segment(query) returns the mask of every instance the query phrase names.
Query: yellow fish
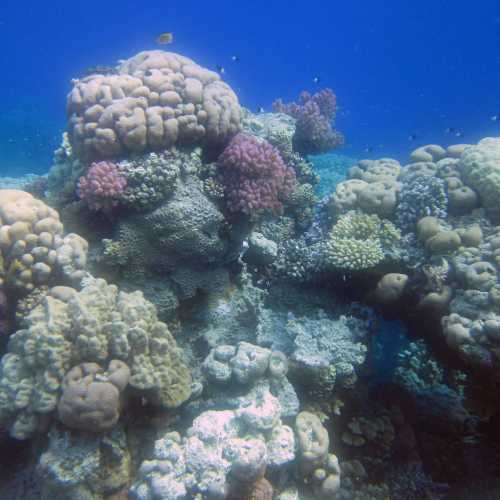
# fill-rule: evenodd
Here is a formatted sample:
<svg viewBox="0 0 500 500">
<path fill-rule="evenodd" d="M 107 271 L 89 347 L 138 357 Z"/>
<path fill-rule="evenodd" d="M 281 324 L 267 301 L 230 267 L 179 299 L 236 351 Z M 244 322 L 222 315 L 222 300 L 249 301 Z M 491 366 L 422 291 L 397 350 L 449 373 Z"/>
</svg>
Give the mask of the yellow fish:
<svg viewBox="0 0 500 500">
<path fill-rule="evenodd" d="M 161 34 L 157 37 L 156 42 L 159 44 L 169 44 L 173 42 L 173 33 L 169 32 L 166 32 Z"/>
</svg>

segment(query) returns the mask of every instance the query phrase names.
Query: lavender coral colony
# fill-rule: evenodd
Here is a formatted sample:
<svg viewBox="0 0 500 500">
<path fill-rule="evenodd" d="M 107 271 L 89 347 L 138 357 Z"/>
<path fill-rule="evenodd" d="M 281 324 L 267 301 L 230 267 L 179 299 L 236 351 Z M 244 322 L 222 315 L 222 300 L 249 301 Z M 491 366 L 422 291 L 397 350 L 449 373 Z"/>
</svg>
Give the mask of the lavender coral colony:
<svg viewBox="0 0 500 500">
<path fill-rule="evenodd" d="M 474 457 L 488 457 L 486 441 L 494 436 L 489 418 L 500 410 L 496 394 L 500 329 L 500 238 L 498 226 L 500 139 L 487 138 L 476 145 L 425 145 L 412 152 L 407 165 L 389 157 L 356 162 L 319 203 L 314 189 L 319 177 L 304 155 L 329 151 L 343 144 L 343 136 L 335 129 L 336 97 L 330 89 L 301 94 L 296 104 L 276 101 L 274 114 L 244 111 L 233 89 L 216 73 L 181 55 L 157 50 L 142 52 L 112 68 L 75 79 L 67 100 L 68 128 L 43 188 L 30 193 L 16 189 L 0 189 L 0 332 L 4 351 L 0 366 L 0 423 L 2 434 L 23 442 L 33 438 L 38 489 L 35 495 L 20 472 L 6 485 L 0 482 L 0 498 L 181 500 L 340 499 L 442 498 L 447 488 L 467 476 L 468 453 L 456 443 L 474 443 Z M 11 441 L 2 436 L 0 452 L 7 457 Z"/>
<path fill-rule="evenodd" d="M 296 128 L 294 138 L 294 146 L 300 153 L 307 154 L 314 154 L 326 152 L 340 146 L 344 143 L 343 137 L 338 131 L 334 130 L 333 125 L 336 115 L 337 108 L 335 95 L 331 89 L 325 89 L 313 95 L 305 91 L 301 92 L 298 103 L 293 102 L 285 105 L 280 99 L 275 101 L 273 106 L 276 111 L 290 115 L 296 120 Z"/>
<path fill-rule="evenodd" d="M 225 189 L 229 209 L 234 212 L 240 211 L 247 214 L 251 214 L 265 210 L 280 214 L 282 210 L 282 202 L 293 190 L 295 186 L 295 173 L 293 169 L 286 166 L 278 150 L 265 140 L 248 134 L 240 133 L 234 137 L 219 158 L 218 163 L 221 174 L 221 180 Z"/>
</svg>

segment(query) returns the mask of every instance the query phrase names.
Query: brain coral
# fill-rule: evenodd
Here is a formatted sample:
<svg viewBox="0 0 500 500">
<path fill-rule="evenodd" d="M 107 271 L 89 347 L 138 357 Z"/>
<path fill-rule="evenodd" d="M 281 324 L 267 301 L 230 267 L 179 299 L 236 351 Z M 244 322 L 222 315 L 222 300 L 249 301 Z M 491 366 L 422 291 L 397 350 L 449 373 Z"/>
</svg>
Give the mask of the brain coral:
<svg viewBox="0 0 500 500">
<path fill-rule="evenodd" d="M 461 170 L 463 180 L 479 194 L 482 204 L 489 212 L 497 223 L 500 217 L 500 138 L 485 138 L 479 142 L 477 146 L 472 146 L 465 149 L 461 157 L 459 165 Z"/>
<path fill-rule="evenodd" d="M 69 278 L 76 281 L 84 277 L 85 271 L 88 243 L 77 234 L 70 234 L 63 238 L 63 226 L 56 211 L 26 192 L 17 190 L 0 190 L 0 289 L 4 286 L 26 294 L 39 286 L 47 284 L 56 271 L 60 271 Z"/>
<path fill-rule="evenodd" d="M 18 331 L 10 337 L 7 354 L 3 356 L 0 368 L 0 422 L 7 426 L 12 436 L 21 439 L 29 438 L 39 427 L 41 417 L 55 410 L 61 397 L 64 378 L 70 369 L 81 362 L 93 362 L 102 365 L 114 360 L 124 361 L 130 370 L 129 384 L 144 395 L 150 402 L 165 407 L 176 407 L 185 401 L 190 395 L 191 378 L 189 368 L 184 364 L 181 353 L 165 324 L 158 321 L 154 306 L 145 300 L 141 292 L 125 293 L 101 280 L 88 279 L 81 293 L 66 287 L 55 287 L 29 315 L 25 320 L 26 328 Z"/>
<path fill-rule="evenodd" d="M 236 95 L 228 85 L 221 81 L 218 74 L 200 66 L 190 59 L 175 53 L 156 50 L 142 52 L 121 63 L 116 74 L 107 75 L 95 74 L 76 80 L 67 100 L 68 126 L 72 145 L 77 155 L 89 159 L 114 158 L 128 154 L 154 150 L 160 150 L 175 144 L 190 143 L 218 144 L 226 141 L 239 130 L 242 112 Z"/>
</svg>

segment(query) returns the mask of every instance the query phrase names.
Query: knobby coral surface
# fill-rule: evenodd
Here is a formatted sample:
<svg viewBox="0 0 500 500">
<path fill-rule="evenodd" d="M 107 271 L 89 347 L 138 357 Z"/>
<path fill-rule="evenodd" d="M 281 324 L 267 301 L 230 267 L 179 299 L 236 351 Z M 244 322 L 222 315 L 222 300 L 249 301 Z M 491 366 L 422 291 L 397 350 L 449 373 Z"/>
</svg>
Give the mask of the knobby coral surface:
<svg viewBox="0 0 500 500">
<path fill-rule="evenodd" d="M 218 74 L 200 66 L 190 59 L 175 53 L 156 50 L 141 52 L 120 64 L 116 74 L 107 75 L 98 73 L 73 81 L 73 88 L 68 96 L 67 103 L 68 124 L 71 141 L 77 155 L 86 159 L 98 159 L 115 158 L 133 153 L 164 149 L 176 144 L 194 143 L 213 144 L 224 143 L 240 129 L 241 111 L 236 95 L 228 85 L 221 81 Z"/>
<path fill-rule="evenodd" d="M 286 166 L 278 150 L 265 140 L 248 134 L 240 133 L 234 137 L 219 158 L 218 163 L 221 175 L 221 180 L 224 185 L 229 209 L 234 212 L 240 211 L 249 215 L 264 211 L 278 213 L 282 212 L 282 199 L 291 194 L 296 183 L 294 170 Z"/>
</svg>

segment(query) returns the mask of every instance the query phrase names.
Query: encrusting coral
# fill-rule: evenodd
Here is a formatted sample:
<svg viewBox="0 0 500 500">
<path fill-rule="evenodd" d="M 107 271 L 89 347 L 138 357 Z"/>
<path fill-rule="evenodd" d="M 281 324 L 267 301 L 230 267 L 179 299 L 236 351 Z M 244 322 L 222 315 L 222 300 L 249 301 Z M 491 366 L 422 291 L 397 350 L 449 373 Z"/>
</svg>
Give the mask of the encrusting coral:
<svg viewBox="0 0 500 500">
<path fill-rule="evenodd" d="M 55 410 L 65 389 L 64 378 L 69 371 L 81 362 L 102 364 L 115 360 L 125 363 L 130 371 L 130 386 L 141 392 L 151 403 L 168 408 L 177 407 L 189 397 L 191 392 L 191 381 L 190 372 L 174 339 L 165 325 L 157 320 L 154 306 L 144 299 L 141 292 L 126 294 L 101 279 L 89 279 L 81 292 L 65 287 L 55 287 L 29 315 L 26 319 L 26 328 L 15 333 L 9 339 L 8 353 L 2 357 L 0 372 L 0 421 L 9 428 L 11 435 L 20 439 L 26 439 L 36 432 L 43 417 Z M 108 380 L 113 380 L 115 374 L 108 370 Z M 121 378 L 116 387 L 122 387 L 125 378 Z M 63 419 L 66 412 L 62 411 Z"/>
</svg>

